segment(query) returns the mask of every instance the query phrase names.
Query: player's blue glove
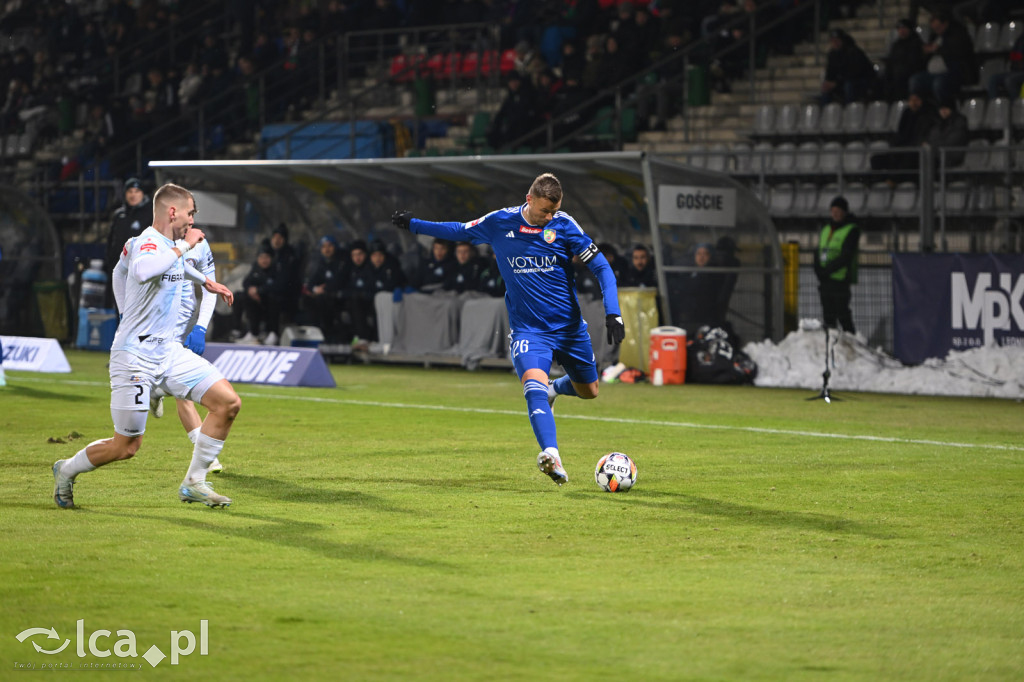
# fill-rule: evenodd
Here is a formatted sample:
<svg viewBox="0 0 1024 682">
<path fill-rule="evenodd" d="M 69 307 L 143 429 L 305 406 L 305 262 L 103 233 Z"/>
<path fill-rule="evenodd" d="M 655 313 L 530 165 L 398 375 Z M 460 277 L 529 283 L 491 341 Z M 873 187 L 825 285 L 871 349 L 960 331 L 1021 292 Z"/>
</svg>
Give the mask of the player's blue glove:
<svg viewBox="0 0 1024 682">
<path fill-rule="evenodd" d="M 620 344 L 624 340 L 625 334 L 625 329 L 621 315 L 611 314 L 607 314 L 606 319 L 607 340 L 609 344 Z"/>
<path fill-rule="evenodd" d="M 396 210 L 392 216 L 392 221 L 395 226 L 401 229 L 410 230 L 410 223 L 413 218 L 413 212 L 406 210 Z"/>
<path fill-rule="evenodd" d="M 198 325 L 196 325 L 185 340 L 184 346 L 198 355 L 202 355 L 205 349 L 206 328 Z"/>
</svg>

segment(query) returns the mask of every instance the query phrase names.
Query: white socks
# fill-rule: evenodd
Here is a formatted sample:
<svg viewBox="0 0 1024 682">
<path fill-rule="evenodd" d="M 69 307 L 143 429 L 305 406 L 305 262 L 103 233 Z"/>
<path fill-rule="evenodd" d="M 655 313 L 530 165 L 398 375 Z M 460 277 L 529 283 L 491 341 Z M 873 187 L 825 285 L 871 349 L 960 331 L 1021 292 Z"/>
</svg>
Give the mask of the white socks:
<svg viewBox="0 0 1024 682">
<path fill-rule="evenodd" d="M 197 441 L 198 436 L 201 431 L 201 427 L 196 427 L 196 428 L 188 432 L 187 436 L 191 442 L 195 445 Z"/>
<path fill-rule="evenodd" d="M 63 475 L 74 479 L 78 474 L 93 471 L 97 467 L 90 462 L 86 453 L 86 447 L 79 451 L 71 458 L 65 461 L 61 471 Z M 87 447 L 102 442 L 98 440 L 91 443 Z"/>
<path fill-rule="evenodd" d="M 223 449 L 224 441 L 215 439 L 199 431 L 197 435 L 191 463 L 185 478 L 187 485 L 205 481 L 206 472 L 211 463 L 218 458 L 219 452 Z"/>
</svg>

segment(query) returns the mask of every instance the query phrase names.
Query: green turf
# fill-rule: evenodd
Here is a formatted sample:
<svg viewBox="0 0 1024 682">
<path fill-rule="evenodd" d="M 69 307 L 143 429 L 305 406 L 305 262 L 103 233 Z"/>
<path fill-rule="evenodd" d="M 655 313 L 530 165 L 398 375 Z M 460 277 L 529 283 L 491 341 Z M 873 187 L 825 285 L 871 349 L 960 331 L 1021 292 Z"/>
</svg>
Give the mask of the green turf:
<svg viewBox="0 0 1024 682">
<path fill-rule="evenodd" d="M 1020 404 L 1009 401 L 846 394 L 843 403 L 806 402 L 808 392 L 726 387 L 604 386 L 598 401 L 560 399 L 556 406 L 563 457 L 571 482 L 561 490 L 535 469 L 536 446 L 515 377 L 508 373 L 376 366 L 334 366 L 338 389 L 293 389 L 238 385 L 244 406 L 222 458 L 227 470 L 214 482 L 236 502 L 226 511 L 179 503 L 175 494 L 192 450 L 173 414 L 151 421 L 139 456 L 79 477 L 76 511 L 53 506 L 50 463 L 111 432 L 104 355 L 70 352 L 71 376 L 10 372 L 0 395 L 0 671 L 17 664 L 134 662 L 149 679 L 502 680 L 1018 680 L 1024 678 L 1024 452 Z M 141 659 L 77 657 L 73 631 L 132 630 L 141 656 L 152 644 L 169 654 L 170 630 L 198 632 L 201 618 L 209 620 L 209 651 L 151 667 Z M 632 493 L 613 495 L 599 491 L 591 473 L 600 454 L 624 450 L 638 461 L 639 481 Z M 14 639 L 24 628 L 54 626 L 61 639 Z M 38 654 L 31 642 L 53 649 L 67 637 L 74 641 L 59 655 Z M 84 437 L 69 444 L 47 443 L 74 430 Z M 118 635 L 98 643 L 112 649 Z"/>
</svg>

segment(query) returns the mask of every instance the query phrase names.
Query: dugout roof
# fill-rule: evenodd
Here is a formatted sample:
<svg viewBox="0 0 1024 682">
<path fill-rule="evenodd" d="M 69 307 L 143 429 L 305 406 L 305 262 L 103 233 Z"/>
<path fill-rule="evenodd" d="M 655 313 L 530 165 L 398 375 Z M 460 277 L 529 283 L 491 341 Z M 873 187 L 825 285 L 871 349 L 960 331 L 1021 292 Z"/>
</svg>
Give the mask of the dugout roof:
<svg viewBox="0 0 1024 682">
<path fill-rule="evenodd" d="M 314 245 L 322 234 L 334 232 L 342 242 L 357 238 L 401 242 L 404 249 L 413 236 L 396 233 L 389 220 L 395 208 L 407 208 L 423 219 L 469 221 L 496 209 L 521 203 L 534 177 L 547 170 L 556 174 L 564 186 L 563 210 L 571 214 L 595 241 L 613 243 L 627 259 L 634 243 L 650 245 L 658 268 L 659 290 L 671 292 L 679 288 L 672 283 L 694 272 L 692 254 L 695 246 L 728 237 L 737 245 L 740 265 L 732 269 L 740 276 L 733 302 L 745 311 L 735 323 L 747 329 L 746 339 L 782 336 L 781 258 L 776 233 L 767 211 L 751 190 L 724 174 L 697 169 L 644 152 L 604 152 L 596 153 L 336 160 L 295 160 L 151 161 L 159 182 L 174 181 L 192 188 L 239 195 L 238 229 L 232 235 L 218 230 L 217 239 L 235 241 L 244 251 L 255 252 L 256 237 L 268 235 L 278 222 L 288 222 L 293 237 Z M 674 319 L 670 295 L 661 297 L 662 320 Z M 202 226 L 202 206 L 197 221 Z"/>
</svg>

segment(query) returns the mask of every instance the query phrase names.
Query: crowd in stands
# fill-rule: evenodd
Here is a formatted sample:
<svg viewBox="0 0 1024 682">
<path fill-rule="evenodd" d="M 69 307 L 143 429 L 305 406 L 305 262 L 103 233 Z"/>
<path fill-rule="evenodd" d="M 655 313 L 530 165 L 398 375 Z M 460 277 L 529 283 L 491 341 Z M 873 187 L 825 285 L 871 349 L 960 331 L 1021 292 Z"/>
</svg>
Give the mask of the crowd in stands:
<svg viewBox="0 0 1024 682">
<path fill-rule="evenodd" d="M 282 223 L 260 244 L 257 256 L 237 293 L 228 334 L 217 332 L 242 344 L 278 344 L 284 326 L 295 324 L 318 326 L 326 343 L 364 347 L 380 338 L 374 298 L 384 291 L 396 302 L 412 292 L 446 297 L 503 298 L 506 288 L 491 250 L 482 253 L 474 244 L 434 239 L 428 252 L 415 247 L 400 258 L 394 245 L 356 240 L 342 246 L 332 234 L 320 238 L 317 251 L 304 258 L 289 242 L 289 229 Z M 737 275 L 695 271 L 668 285 L 678 306 L 673 315 L 692 332 L 702 325 L 727 326 L 725 317 Z M 636 243 L 625 258 L 610 242 L 598 245 L 607 258 L 619 287 L 658 289 L 654 260 L 649 247 Z M 716 245 L 699 244 L 690 249 L 681 264 L 695 266 L 738 266 L 735 242 L 724 236 Z M 600 283 L 585 265 L 576 262 L 574 268 L 577 291 L 581 301 L 601 301 Z"/>
<path fill-rule="evenodd" d="M 964 6 L 958 6 L 959 12 L 944 3 L 931 3 L 928 30 L 918 33 L 914 17 L 901 19 L 894 28 L 895 34 L 881 63 L 881 73 L 877 75 L 871 59 L 849 34 L 840 29 L 832 29 L 820 100 L 823 105 L 835 101 L 842 103 L 883 99 L 890 102 L 905 99 L 914 92 L 936 105 L 953 104 L 963 98 L 964 90 L 974 85 L 984 89 L 989 97 L 1005 96 L 1014 99 L 1022 96 L 1021 87 L 1024 83 L 1024 33 L 1020 33 L 1005 55 L 1004 70 L 989 74 L 985 82 L 979 82 L 981 54 L 976 50 L 971 31 L 963 21 L 964 17 L 974 17 L 972 21 L 1009 22 L 1012 4 L 994 1 L 986 3 L 970 3 L 971 8 L 983 7 L 983 15 L 965 13 Z"/>
</svg>

